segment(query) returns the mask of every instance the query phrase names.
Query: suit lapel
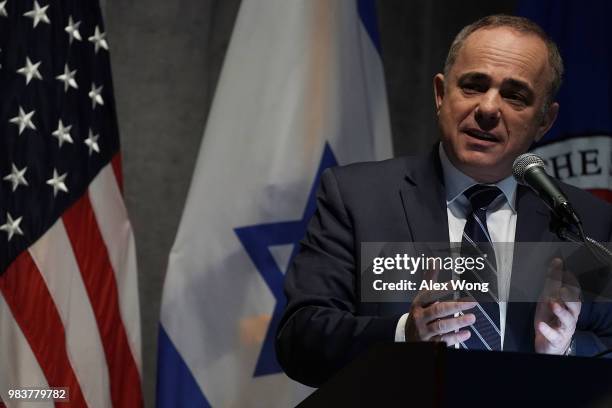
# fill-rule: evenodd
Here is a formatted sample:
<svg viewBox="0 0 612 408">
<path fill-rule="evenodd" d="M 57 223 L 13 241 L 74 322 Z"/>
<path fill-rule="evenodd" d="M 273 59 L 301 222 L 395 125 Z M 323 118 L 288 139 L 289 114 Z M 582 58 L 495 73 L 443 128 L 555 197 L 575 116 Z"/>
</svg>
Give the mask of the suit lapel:
<svg viewBox="0 0 612 408">
<path fill-rule="evenodd" d="M 412 242 L 432 243 L 449 242 L 448 224 L 443 179 L 437 146 L 428 157 L 421 157 L 408 163 L 408 170 L 406 176 L 406 182 L 400 193 L 406 219 L 412 238 Z"/>
<path fill-rule="evenodd" d="M 526 187 L 519 185 L 517 188 L 517 223 L 515 237 L 515 242 L 536 242 L 549 241 L 555 238 L 549 229 L 550 217 L 549 211 L 540 198 L 539 198 Z"/>
<path fill-rule="evenodd" d="M 426 243 L 448 243 L 449 239 L 446 205 L 441 166 L 436 145 L 435 150 L 428 156 L 406 158 L 406 171 L 404 183 L 399 192 L 403 207 L 406 223 L 410 236 L 410 241 L 417 244 Z M 395 314 L 399 316 L 408 311 L 410 302 L 403 303 L 378 303 L 379 315 L 391 315 Z"/>
</svg>

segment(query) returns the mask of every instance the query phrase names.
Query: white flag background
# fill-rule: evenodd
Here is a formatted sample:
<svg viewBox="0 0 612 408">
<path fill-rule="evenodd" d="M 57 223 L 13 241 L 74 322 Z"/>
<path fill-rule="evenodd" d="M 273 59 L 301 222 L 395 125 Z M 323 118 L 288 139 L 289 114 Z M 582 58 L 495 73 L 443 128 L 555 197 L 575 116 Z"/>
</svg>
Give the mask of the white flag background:
<svg viewBox="0 0 612 408">
<path fill-rule="evenodd" d="M 322 168 L 331 165 L 391 157 L 391 142 L 382 67 L 378 49 L 373 0 L 244 0 L 238 15 L 209 117 L 183 216 L 171 254 L 163 294 L 159 343 L 158 380 L 158 407 L 231 406 L 283 407 L 296 403 L 310 392 L 281 373 L 273 353 L 274 323 L 283 306 L 282 278 L 314 207 L 314 191 Z"/>
</svg>

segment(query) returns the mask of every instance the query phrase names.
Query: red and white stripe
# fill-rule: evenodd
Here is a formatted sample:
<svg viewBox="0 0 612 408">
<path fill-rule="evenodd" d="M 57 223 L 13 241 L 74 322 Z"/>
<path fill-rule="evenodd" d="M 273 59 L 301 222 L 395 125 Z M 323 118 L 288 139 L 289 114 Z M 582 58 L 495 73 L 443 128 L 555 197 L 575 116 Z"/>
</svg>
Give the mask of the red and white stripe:
<svg viewBox="0 0 612 408">
<path fill-rule="evenodd" d="M 6 391 L 11 388 L 41 386 L 70 387 L 70 407 L 140 407 L 143 402 L 141 380 L 140 324 L 135 249 L 132 231 L 122 197 L 119 158 L 118 154 L 93 180 L 87 192 L 27 251 L 19 255 L 0 278 L 0 328 L 3 340 L 0 344 L 0 395 L 8 407 L 20 406 L 7 398 Z"/>
</svg>

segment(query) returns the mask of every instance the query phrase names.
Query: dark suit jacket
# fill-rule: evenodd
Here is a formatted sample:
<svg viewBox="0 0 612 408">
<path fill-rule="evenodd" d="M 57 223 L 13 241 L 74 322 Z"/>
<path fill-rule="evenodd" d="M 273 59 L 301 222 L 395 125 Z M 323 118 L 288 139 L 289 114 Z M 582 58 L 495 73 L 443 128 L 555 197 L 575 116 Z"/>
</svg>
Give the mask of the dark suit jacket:
<svg viewBox="0 0 612 408">
<path fill-rule="evenodd" d="M 319 386 L 335 372 L 374 343 L 394 340 L 398 319 L 409 310 L 409 303 L 366 303 L 360 301 L 359 254 L 361 242 L 449 242 L 449 234 L 442 172 L 437 149 L 428 156 L 398 158 L 376 163 L 362 163 L 329 169 L 323 174 L 317 198 L 317 209 L 285 280 L 285 292 L 288 302 L 277 332 L 276 350 L 279 362 L 290 377 L 307 385 Z M 605 304 L 598 305 L 585 303 L 582 308 L 575 337 L 578 354 L 592 355 L 600 350 L 612 347 L 612 308 Z M 518 209 L 515 242 L 538 242 L 559 241 L 549 229 L 550 212 L 537 196 L 523 186 L 518 186 L 516 208 Z M 567 185 L 561 187 L 582 217 L 586 233 L 597 240 L 609 242 L 612 235 L 612 206 L 583 191 Z M 504 351 L 534 351 L 533 304 L 512 302 L 508 307 Z M 511 279 L 526 270 L 516 270 L 516 256 Z"/>
</svg>

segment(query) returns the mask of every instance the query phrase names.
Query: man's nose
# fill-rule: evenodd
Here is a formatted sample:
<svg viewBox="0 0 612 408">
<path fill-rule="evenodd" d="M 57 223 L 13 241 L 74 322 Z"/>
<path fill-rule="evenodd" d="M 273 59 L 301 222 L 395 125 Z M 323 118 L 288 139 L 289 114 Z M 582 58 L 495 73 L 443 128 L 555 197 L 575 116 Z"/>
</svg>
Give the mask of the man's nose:
<svg viewBox="0 0 612 408">
<path fill-rule="evenodd" d="M 485 130 L 489 130 L 495 127 L 499 122 L 501 113 L 500 110 L 500 95 L 492 90 L 482 95 L 480 102 L 476 108 L 475 114 L 475 118 L 481 129 Z"/>
</svg>

